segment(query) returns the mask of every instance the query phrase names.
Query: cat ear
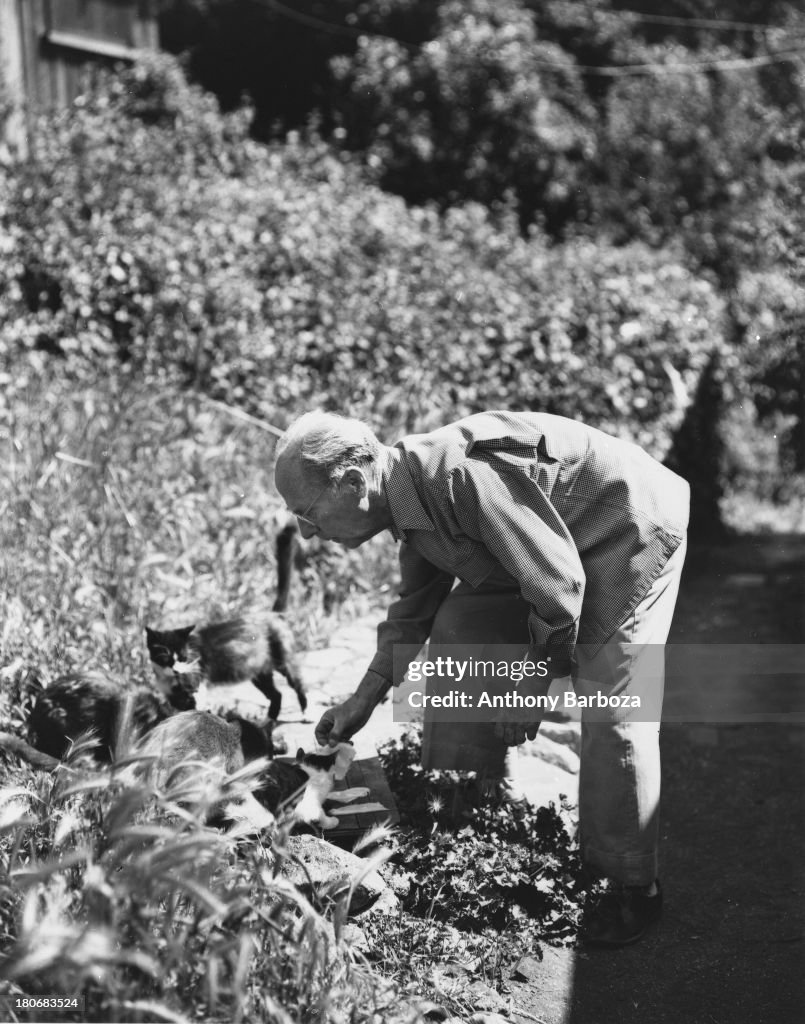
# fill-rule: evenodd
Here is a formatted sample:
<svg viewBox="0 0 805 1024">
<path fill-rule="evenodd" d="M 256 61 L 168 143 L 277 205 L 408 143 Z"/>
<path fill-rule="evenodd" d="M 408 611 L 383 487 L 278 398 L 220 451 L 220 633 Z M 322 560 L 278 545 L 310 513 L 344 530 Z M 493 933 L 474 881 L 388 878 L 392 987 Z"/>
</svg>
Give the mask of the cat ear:
<svg viewBox="0 0 805 1024">
<path fill-rule="evenodd" d="M 149 639 L 153 637 L 155 633 L 155 631 L 148 626 L 146 624 L 145 631 L 147 639 Z"/>
<path fill-rule="evenodd" d="M 195 628 L 195 624 L 183 628 L 178 631 L 184 639 L 188 638 L 193 632 Z"/>
<path fill-rule="evenodd" d="M 296 758 L 296 762 L 302 762 L 305 757 L 305 753 L 304 749 L 300 747 L 297 751 Z"/>
</svg>

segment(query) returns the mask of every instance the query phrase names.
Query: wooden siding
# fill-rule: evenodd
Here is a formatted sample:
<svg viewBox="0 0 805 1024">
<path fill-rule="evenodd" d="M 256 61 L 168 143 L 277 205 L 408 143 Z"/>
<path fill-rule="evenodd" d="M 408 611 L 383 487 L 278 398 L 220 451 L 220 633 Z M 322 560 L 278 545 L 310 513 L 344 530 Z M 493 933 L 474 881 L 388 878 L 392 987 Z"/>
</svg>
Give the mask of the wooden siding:
<svg viewBox="0 0 805 1024">
<path fill-rule="evenodd" d="M 0 0 L 0 72 L 16 109 L 6 129 L 6 138 L 19 134 L 20 126 L 27 124 L 30 131 L 31 112 L 62 108 L 67 105 L 82 91 L 89 71 L 99 65 L 110 66 L 117 61 L 134 59 L 141 51 L 157 49 L 158 40 L 156 16 L 148 0 Z"/>
</svg>

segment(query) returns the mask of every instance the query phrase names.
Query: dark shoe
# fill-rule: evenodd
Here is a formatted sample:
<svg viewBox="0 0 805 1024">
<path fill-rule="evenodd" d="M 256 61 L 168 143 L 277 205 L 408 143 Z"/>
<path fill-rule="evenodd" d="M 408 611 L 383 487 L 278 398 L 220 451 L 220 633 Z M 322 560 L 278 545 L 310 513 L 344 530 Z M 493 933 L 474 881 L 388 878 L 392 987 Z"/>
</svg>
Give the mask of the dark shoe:
<svg viewBox="0 0 805 1024">
<path fill-rule="evenodd" d="M 593 906 L 585 911 L 581 934 L 582 940 L 588 945 L 613 948 L 625 946 L 638 941 L 661 916 L 662 904 L 662 892 L 657 879 L 657 893 L 651 896 L 647 894 L 647 887 L 633 887 L 621 886 L 603 894 Z"/>
</svg>

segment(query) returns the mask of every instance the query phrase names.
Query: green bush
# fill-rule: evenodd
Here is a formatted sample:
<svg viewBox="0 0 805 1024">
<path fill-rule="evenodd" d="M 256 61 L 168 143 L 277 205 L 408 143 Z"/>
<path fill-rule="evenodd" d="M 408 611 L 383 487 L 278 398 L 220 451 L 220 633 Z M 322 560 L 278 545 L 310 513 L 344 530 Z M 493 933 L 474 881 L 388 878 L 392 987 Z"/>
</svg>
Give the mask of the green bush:
<svg viewBox="0 0 805 1024">
<path fill-rule="evenodd" d="M 303 406 L 320 404 L 368 416 L 384 434 L 429 426 L 484 407 L 534 407 L 577 416 L 646 444 L 660 455 L 666 448 L 678 413 L 665 362 L 692 385 L 718 335 L 720 305 L 710 285 L 694 278 L 672 253 L 579 242 L 552 248 L 539 234 L 524 240 L 510 221 L 496 222 L 478 205 L 452 209 L 443 217 L 431 208 L 415 209 L 369 185 L 348 161 L 315 142 L 263 148 L 247 139 L 247 113 L 221 117 L 211 99 L 187 85 L 170 59 L 162 58 L 123 74 L 60 118 L 42 123 L 31 163 L 12 168 L 0 180 L 0 214 L 4 237 L 0 276 L 0 367 L 10 388 L 19 388 L 50 357 L 62 358 L 65 374 L 88 378 L 113 372 L 156 381 L 180 381 L 281 425 Z"/>
<path fill-rule="evenodd" d="M 572 58 L 560 48 L 538 38 L 533 17 L 518 0 L 457 2 L 441 2 L 433 39 L 416 49 L 380 36 L 361 36 L 356 54 L 333 59 L 333 70 L 345 93 L 339 105 L 346 145 L 359 149 L 378 170 L 381 185 L 414 201 L 435 200 L 448 204 L 471 199 L 490 205 L 511 196 L 517 207 L 522 225 L 529 225 L 537 215 L 557 227 L 578 209 L 584 166 L 594 154 L 593 111 Z"/>
<path fill-rule="evenodd" d="M 387 743 L 378 751 L 401 815 L 400 831 L 391 860 L 408 884 L 402 903 L 409 913 L 446 922 L 462 930 L 482 934 L 508 948 L 535 947 L 539 940 L 560 945 L 576 934 L 585 882 L 578 847 L 555 804 L 537 808 L 523 800 L 511 800 L 506 793 L 487 800 L 480 796 L 475 779 L 465 773 L 426 771 L 421 768 L 421 736 L 408 732 L 400 740 Z"/>
<path fill-rule="evenodd" d="M 344 935 L 348 896 L 335 897 L 328 914 L 320 913 L 279 871 L 287 855 L 282 828 L 262 840 L 240 840 L 203 825 L 203 809 L 181 806 L 186 783 L 176 771 L 161 787 L 124 781 L 115 769 L 85 773 L 75 762 L 46 777 L 29 771 L 3 776 L 0 800 L 0 908 L 2 918 L 0 1011 L 7 1020 L 43 1020 L 43 1011 L 17 1009 L 16 999 L 58 996 L 77 999 L 83 1021 L 245 1020 L 271 1024 L 292 1019 L 301 1023 L 377 1020 L 389 998 L 388 985 L 362 964 Z M 244 780 L 232 777 L 209 795 L 211 800 L 236 798 L 245 788 Z"/>
</svg>

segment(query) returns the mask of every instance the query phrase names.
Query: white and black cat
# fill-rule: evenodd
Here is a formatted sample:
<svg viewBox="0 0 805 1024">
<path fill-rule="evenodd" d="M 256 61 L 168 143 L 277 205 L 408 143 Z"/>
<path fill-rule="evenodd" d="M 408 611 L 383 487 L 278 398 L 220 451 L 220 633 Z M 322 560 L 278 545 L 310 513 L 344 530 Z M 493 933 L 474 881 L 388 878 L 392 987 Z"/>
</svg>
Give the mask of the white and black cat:
<svg viewBox="0 0 805 1024">
<path fill-rule="evenodd" d="M 338 824 L 338 818 L 327 814 L 323 806 L 325 801 L 344 804 L 368 796 L 369 790 L 363 787 L 334 791 L 335 783 L 344 778 L 355 755 L 352 744 L 342 743 L 324 753 L 298 751 L 295 762 L 273 759 L 272 723 L 259 727 L 236 716 L 224 718 L 207 711 L 190 711 L 177 714 L 156 726 L 137 747 L 136 754 L 156 761 L 156 780 L 163 783 L 168 777 L 181 784 L 185 803 L 200 802 L 208 786 L 221 784 L 224 779 L 258 758 L 270 758 L 269 762 L 257 777 L 250 794 L 211 811 L 209 823 L 222 824 L 228 820 L 244 820 L 255 828 L 271 826 L 283 811 L 287 811 L 291 823 L 330 829 Z M 147 770 L 135 768 L 135 775 Z"/>
<path fill-rule="evenodd" d="M 227 804 L 208 807 L 209 824 L 221 825 L 231 820 L 246 821 L 252 827 L 260 829 L 273 825 L 280 813 L 287 810 L 291 823 L 328 829 L 334 828 L 340 819 L 327 813 L 323 806 L 325 801 L 344 804 L 368 796 L 369 790 L 363 787 L 334 791 L 336 781 L 343 779 L 354 757 L 354 748 L 345 742 L 323 753 L 298 751 L 295 762 L 273 760 L 272 722 L 262 727 L 233 715 L 224 718 L 207 711 L 190 710 L 171 714 L 148 731 L 133 750 L 136 760 L 122 771 L 120 778 L 132 782 L 151 773 L 158 786 L 170 779 L 181 786 L 182 802 L 190 805 L 203 801 L 210 787 L 219 786 L 226 778 L 260 757 L 270 759 L 257 778 L 251 793 Z M 59 757 L 49 754 L 14 736 L 0 732 L 0 748 L 15 754 L 38 768 L 52 771 L 61 763 Z M 114 733 L 120 724 L 116 716 L 125 713 L 111 702 L 108 706 L 114 713 L 108 746 L 111 751 Z M 129 727 L 135 725 L 135 705 L 133 701 Z"/>
<path fill-rule="evenodd" d="M 238 683 L 249 680 L 269 699 L 269 720 L 277 720 L 283 698 L 274 680 L 275 671 L 281 673 L 295 692 L 302 710 L 308 705 L 305 689 L 295 657 L 293 635 L 287 623 L 280 616 L 269 616 L 268 621 L 251 616 L 215 623 L 162 630 L 146 628 L 146 638 L 149 654 L 159 682 L 166 695 L 178 679 L 186 677 L 196 689 L 202 681 L 212 685 Z M 283 611 L 287 603 L 297 527 L 293 520 L 279 531 L 277 538 L 278 585 L 274 611 Z"/>
<path fill-rule="evenodd" d="M 370 791 L 364 786 L 335 791 L 334 784 L 344 778 L 355 755 L 354 747 L 347 743 L 341 743 L 330 750 L 323 752 L 306 752 L 300 748 L 294 763 L 278 760 L 273 761 L 261 775 L 259 785 L 254 791 L 254 797 L 276 817 L 287 807 L 293 822 L 328 829 L 334 828 L 340 820 L 335 816 L 328 814 L 323 805 L 326 801 L 343 804 L 367 797 Z"/>
</svg>

